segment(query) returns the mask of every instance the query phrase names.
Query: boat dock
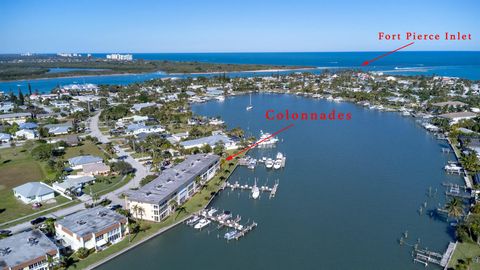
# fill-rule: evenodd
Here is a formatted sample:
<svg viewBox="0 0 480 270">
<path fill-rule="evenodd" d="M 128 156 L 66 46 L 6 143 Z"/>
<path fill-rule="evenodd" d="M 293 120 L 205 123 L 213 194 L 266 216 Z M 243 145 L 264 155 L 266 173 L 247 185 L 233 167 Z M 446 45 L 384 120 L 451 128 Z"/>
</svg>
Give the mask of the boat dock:
<svg viewBox="0 0 480 270">
<path fill-rule="evenodd" d="M 197 216 L 194 216 L 191 220 L 187 221 L 187 225 L 193 226 L 199 223 L 203 220 L 208 220 L 207 225 L 212 222 L 217 223 L 217 229 L 228 228 L 233 230 L 226 233 L 225 234 L 224 238 L 228 240 L 237 240 L 244 236 L 258 226 L 258 223 L 252 222 L 247 225 L 240 224 L 242 217 L 238 215 L 234 218 L 229 211 L 223 211 L 222 213 L 215 215 L 217 210 L 213 208 L 200 211 Z"/>
<path fill-rule="evenodd" d="M 255 186 L 247 185 L 249 184 L 241 185 L 237 180 L 236 182 L 232 184 L 233 183 L 226 182 L 223 184 L 222 189 L 230 188 L 233 191 L 237 189 L 240 190 L 245 190 L 252 191 L 254 187 Z M 275 197 L 279 184 L 278 180 L 277 180 L 274 185 L 273 187 L 264 186 L 260 186 L 258 187 L 259 191 L 263 192 L 270 193 L 269 198 L 271 198 Z"/>
<path fill-rule="evenodd" d="M 433 263 L 441 266 L 442 267 L 446 267 L 452 255 L 456 245 L 456 243 L 454 243 L 450 242 L 448 246 L 446 251 L 442 254 L 424 249 L 416 249 L 414 252 L 414 257 L 413 261 L 416 262 L 420 263 L 428 267 L 428 263 Z"/>
</svg>

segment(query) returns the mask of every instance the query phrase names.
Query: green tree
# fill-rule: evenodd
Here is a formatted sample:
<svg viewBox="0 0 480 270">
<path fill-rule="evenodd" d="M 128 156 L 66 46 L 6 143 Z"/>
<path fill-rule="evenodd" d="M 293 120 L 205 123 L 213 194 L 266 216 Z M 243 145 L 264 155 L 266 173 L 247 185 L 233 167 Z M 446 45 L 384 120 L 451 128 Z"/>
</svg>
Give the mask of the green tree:
<svg viewBox="0 0 480 270">
<path fill-rule="evenodd" d="M 117 161 L 112 164 L 111 167 L 113 171 L 118 173 L 122 175 L 125 175 L 133 172 L 134 170 L 132 166 L 128 163 L 124 161 Z"/>
<path fill-rule="evenodd" d="M 448 202 L 447 203 L 445 209 L 447 210 L 448 216 L 452 217 L 457 219 L 463 216 L 464 212 L 463 205 L 461 200 L 455 197 L 454 197 Z"/>
</svg>

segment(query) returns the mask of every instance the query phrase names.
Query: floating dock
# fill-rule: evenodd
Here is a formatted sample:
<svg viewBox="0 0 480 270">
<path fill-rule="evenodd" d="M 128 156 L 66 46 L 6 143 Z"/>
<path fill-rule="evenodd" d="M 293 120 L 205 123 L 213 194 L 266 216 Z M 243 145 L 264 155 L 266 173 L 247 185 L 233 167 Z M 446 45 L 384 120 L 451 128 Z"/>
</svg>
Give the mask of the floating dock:
<svg viewBox="0 0 480 270">
<path fill-rule="evenodd" d="M 237 180 L 236 182 L 232 184 L 233 183 L 226 182 L 223 184 L 222 189 L 230 188 L 233 191 L 237 189 L 240 190 L 246 190 L 250 191 L 255 187 L 245 184 L 246 185 L 241 185 Z M 270 193 L 269 198 L 271 198 L 275 197 L 279 184 L 278 179 L 273 186 L 273 187 L 264 186 L 260 186 L 258 187 L 259 191 L 263 192 Z"/>
<path fill-rule="evenodd" d="M 450 242 L 448 246 L 446 251 L 442 254 L 424 249 L 416 249 L 414 252 L 414 257 L 413 261 L 416 262 L 421 263 L 426 266 L 428 266 L 428 263 L 432 263 L 442 266 L 440 267 L 445 267 L 447 266 L 450 259 L 456 246 L 456 243 Z"/>
<path fill-rule="evenodd" d="M 254 221 L 247 225 L 243 225 L 239 223 L 242 219 L 238 214 L 234 219 L 231 214 L 225 215 L 226 212 L 230 213 L 229 211 L 225 211 L 220 214 L 215 215 L 210 213 L 212 209 L 206 209 L 199 212 L 198 217 L 203 218 L 201 219 L 206 219 L 217 224 L 217 229 L 227 227 L 235 230 L 232 232 L 228 232 L 232 235 L 226 240 L 230 240 L 234 239 L 237 240 L 244 236 L 259 225 Z"/>
</svg>

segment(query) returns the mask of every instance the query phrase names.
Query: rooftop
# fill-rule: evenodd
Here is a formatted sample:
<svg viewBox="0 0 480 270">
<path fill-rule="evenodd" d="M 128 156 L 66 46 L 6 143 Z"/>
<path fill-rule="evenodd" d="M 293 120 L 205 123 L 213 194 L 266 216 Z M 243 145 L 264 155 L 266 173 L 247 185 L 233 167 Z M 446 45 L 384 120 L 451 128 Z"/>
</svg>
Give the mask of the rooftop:
<svg viewBox="0 0 480 270">
<path fill-rule="evenodd" d="M 103 159 L 99 157 L 90 155 L 85 155 L 83 156 L 79 156 L 68 159 L 69 164 L 72 166 L 77 166 L 85 164 L 93 163 L 97 163 L 103 161 Z"/>
<path fill-rule="evenodd" d="M 126 217 L 119 214 L 102 206 L 91 208 L 69 215 L 64 218 L 57 221 L 56 223 L 66 228 L 70 231 L 81 237 L 83 237 L 93 233 L 96 233 L 108 228 L 113 225 L 118 223 L 122 223 L 126 222 Z"/>
<path fill-rule="evenodd" d="M 155 204 L 162 204 L 171 197 L 172 194 L 194 181 L 196 176 L 200 175 L 209 169 L 211 165 L 218 161 L 220 157 L 218 155 L 208 154 L 195 154 L 187 157 L 184 161 L 172 168 L 166 170 L 159 176 L 155 179 L 138 190 L 128 192 L 127 195 L 129 200 L 144 202 Z"/>
<path fill-rule="evenodd" d="M 52 254 L 56 254 L 58 251 L 57 247 L 51 240 L 38 230 L 31 230 L 33 231 L 22 232 L 0 240 L 0 269 L 9 269 L 23 263 L 46 255 L 47 253 Z"/>
<path fill-rule="evenodd" d="M 29 182 L 22 185 L 18 186 L 12 189 L 16 192 L 20 194 L 25 197 L 42 196 L 53 192 L 55 191 L 46 185 L 40 182 Z"/>
</svg>

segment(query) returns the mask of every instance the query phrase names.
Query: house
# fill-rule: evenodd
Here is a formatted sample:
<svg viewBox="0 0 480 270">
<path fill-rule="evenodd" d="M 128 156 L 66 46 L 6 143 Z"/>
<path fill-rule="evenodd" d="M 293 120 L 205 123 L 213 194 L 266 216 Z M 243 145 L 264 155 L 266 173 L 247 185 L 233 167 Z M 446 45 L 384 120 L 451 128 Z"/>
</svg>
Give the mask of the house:
<svg viewBox="0 0 480 270">
<path fill-rule="evenodd" d="M 0 133 L 0 143 L 8 143 L 11 139 L 11 135 L 9 134 L 4 133 Z"/>
<path fill-rule="evenodd" d="M 0 112 L 5 113 L 9 112 L 13 110 L 15 106 L 14 105 L 12 102 L 0 102 Z"/>
<path fill-rule="evenodd" d="M 16 123 L 18 124 L 25 123 L 27 119 L 31 118 L 31 114 L 29 113 L 12 113 L 8 114 L 0 114 L 0 122 L 7 122 L 10 124 Z"/>
<path fill-rule="evenodd" d="M 69 146 L 77 146 L 79 144 L 79 140 L 78 136 L 74 135 L 70 135 L 62 138 L 58 138 L 59 141 L 63 141 Z"/>
<path fill-rule="evenodd" d="M 56 101 L 52 101 L 50 104 L 56 108 L 61 109 L 70 108 L 71 104 L 69 102 L 61 100 L 54 100 Z"/>
<path fill-rule="evenodd" d="M 79 170 L 83 168 L 83 165 L 99 163 L 103 163 L 103 159 L 99 157 L 90 155 L 86 155 L 82 156 L 79 156 L 68 159 L 68 162 L 70 166 L 73 170 Z"/>
<path fill-rule="evenodd" d="M 68 191 L 80 193 L 85 184 L 91 183 L 95 181 L 95 178 L 92 176 L 72 175 L 68 175 L 62 182 L 56 182 L 52 184 L 53 189 L 54 189 L 60 193 L 65 194 L 70 192 Z"/>
<path fill-rule="evenodd" d="M 185 160 L 174 167 L 164 171 L 154 180 L 137 190 L 131 190 L 126 193 L 126 209 L 130 210 L 135 217 L 143 219 L 157 222 L 161 221 L 171 214 L 173 209 L 169 202 L 174 200 L 179 206 L 186 201 L 198 190 L 198 186 L 197 179 L 203 182 L 210 180 L 219 168 L 219 164 L 220 156 L 211 154 L 197 154 L 188 156 Z"/>
<path fill-rule="evenodd" d="M 71 122 L 66 122 L 68 123 L 56 124 L 49 124 L 44 126 L 48 131 L 49 134 L 54 135 L 59 135 L 68 134 L 73 128 L 73 126 Z"/>
<path fill-rule="evenodd" d="M 33 130 L 38 128 L 38 125 L 36 123 L 30 122 L 24 122 L 26 123 L 21 123 L 19 126 L 20 129 L 29 129 Z"/>
<path fill-rule="evenodd" d="M 431 105 L 438 107 L 454 107 L 454 108 L 466 106 L 467 104 L 464 103 L 459 101 L 447 101 L 445 102 L 440 102 L 434 103 Z"/>
<path fill-rule="evenodd" d="M 191 140 L 180 142 L 179 144 L 186 149 L 196 148 L 194 147 L 200 148 L 208 144 L 209 145 L 213 148 L 214 147 L 218 144 L 221 143 L 224 145 L 225 149 L 230 150 L 239 148 L 238 147 L 238 146 L 235 141 L 234 141 L 224 134 L 216 134 L 210 136 Z"/>
<path fill-rule="evenodd" d="M 134 113 L 139 112 L 144 108 L 155 106 L 158 104 L 154 103 L 150 103 L 146 102 L 148 103 L 140 103 L 134 104 L 130 110 L 130 111 Z"/>
<path fill-rule="evenodd" d="M 60 258 L 60 253 L 59 249 L 45 234 L 38 230 L 32 230 L 30 231 L 22 232 L 0 240 L 0 268 L 3 270 L 12 270 L 23 269 L 41 270 L 51 269 L 50 262 L 57 263 Z"/>
<path fill-rule="evenodd" d="M 36 130 L 26 129 L 21 129 L 15 133 L 15 138 L 20 139 L 32 140 L 37 138 L 38 136 L 37 132 Z"/>
<path fill-rule="evenodd" d="M 88 209 L 66 216 L 66 217 L 55 222 L 56 235 L 64 244 L 64 246 L 69 246 L 74 250 L 78 250 L 79 248 L 94 249 L 100 249 L 109 245 L 117 243 L 122 240 L 128 230 L 127 227 L 127 218 L 113 211 L 101 206 Z"/>
<path fill-rule="evenodd" d="M 27 204 L 35 202 L 42 202 L 47 200 L 54 199 L 55 195 L 54 190 L 47 185 L 41 182 L 29 182 L 22 185 L 13 188 L 14 196 L 22 201 Z"/>
<path fill-rule="evenodd" d="M 440 118 L 449 119 L 451 124 L 455 124 L 462 120 L 466 120 L 475 118 L 478 115 L 472 112 L 464 111 L 466 112 L 460 112 L 448 113 L 439 115 Z"/>
<path fill-rule="evenodd" d="M 136 124 L 131 124 L 127 126 L 126 133 L 128 135 L 137 135 L 141 133 L 149 133 L 164 132 L 165 130 L 165 128 L 159 125 L 146 126 L 144 123 L 134 123 Z"/>
<path fill-rule="evenodd" d="M 110 172 L 110 167 L 107 165 L 103 163 L 94 163 L 90 164 L 86 164 L 82 166 L 82 175 L 88 175 L 92 176 L 101 175 L 108 175 Z"/>
</svg>

